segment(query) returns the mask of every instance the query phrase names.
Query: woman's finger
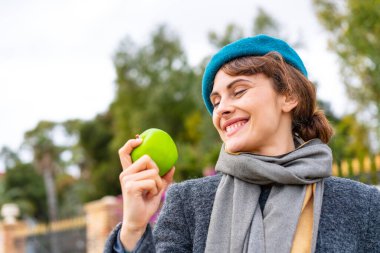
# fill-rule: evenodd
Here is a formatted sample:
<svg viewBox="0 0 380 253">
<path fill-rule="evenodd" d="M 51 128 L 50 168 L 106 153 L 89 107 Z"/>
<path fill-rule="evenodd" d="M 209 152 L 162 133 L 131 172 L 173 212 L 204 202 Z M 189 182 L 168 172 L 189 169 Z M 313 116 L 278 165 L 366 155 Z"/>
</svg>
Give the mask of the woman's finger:
<svg viewBox="0 0 380 253">
<path fill-rule="evenodd" d="M 147 180 L 135 181 L 129 181 L 125 183 L 125 189 L 126 193 L 132 193 L 132 194 L 136 193 L 140 195 L 144 195 L 146 196 L 147 194 L 154 195 L 158 194 L 159 192 L 156 186 L 156 182 L 154 180 L 150 179 L 145 179 Z"/>
<path fill-rule="evenodd" d="M 120 179 L 123 185 L 130 181 L 140 181 L 150 179 L 155 181 L 158 192 L 159 190 L 160 192 L 164 185 L 163 181 L 159 175 L 157 170 L 153 168 L 154 169 L 150 169 L 138 172 L 138 173 L 131 174 L 127 174 L 125 169 L 122 174 L 121 173 Z"/>
<path fill-rule="evenodd" d="M 165 174 L 162 178 L 163 183 L 163 187 L 166 191 L 166 189 L 173 181 L 173 177 L 175 172 L 175 167 L 173 166 L 169 172 Z"/>
<path fill-rule="evenodd" d="M 123 170 L 123 173 L 127 174 L 131 174 L 138 173 L 138 172 L 150 169 L 154 169 L 158 171 L 158 168 L 154 161 L 147 155 L 144 155 L 141 157 L 129 166 L 130 167 L 125 168 L 125 173 Z"/>
<path fill-rule="evenodd" d="M 135 139 L 131 139 L 126 142 L 123 147 L 120 148 L 118 152 L 122 167 L 124 169 L 128 168 L 132 163 L 131 157 L 130 155 L 134 148 L 135 148 L 141 144 L 142 140 L 141 138 L 137 138 Z"/>
</svg>

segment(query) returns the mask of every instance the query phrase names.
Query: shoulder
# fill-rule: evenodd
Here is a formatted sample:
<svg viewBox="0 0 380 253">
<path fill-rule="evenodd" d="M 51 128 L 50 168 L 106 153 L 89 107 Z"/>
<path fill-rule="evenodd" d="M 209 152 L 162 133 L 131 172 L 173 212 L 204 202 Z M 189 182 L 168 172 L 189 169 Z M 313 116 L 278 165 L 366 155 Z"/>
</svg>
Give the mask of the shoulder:
<svg viewBox="0 0 380 253">
<path fill-rule="evenodd" d="M 216 190 L 221 179 L 221 174 L 216 174 L 218 175 L 204 177 L 200 178 L 187 180 L 179 183 L 175 183 L 170 186 L 168 190 L 168 194 L 177 194 L 184 195 L 182 194 L 191 195 L 200 195 L 206 192 L 211 192 Z"/>
<path fill-rule="evenodd" d="M 380 191 L 376 187 L 368 185 L 355 181 L 348 179 L 334 177 L 330 177 L 325 180 L 324 187 L 323 208 L 328 209 L 332 212 L 343 212 L 347 215 L 351 215 L 356 214 L 362 216 L 368 215 L 373 210 L 380 207 Z"/>
<path fill-rule="evenodd" d="M 376 187 L 364 184 L 363 183 L 344 178 L 332 177 L 328 177 L 330 178 L 325 179 L 324 183 L 325 187 L 325 192 L 328 196 L 332 195 L 336 197 L 347 198 L 351 198 L 349 199 L 360 197 L 364 199 L 368 199 L 372 197 L 380 197 L 380 191 Z"/>
<path fill-rule="evenodd" d="M 319 252 L 330 252 L 332 247 L 336 249 L 341 248 L 347 249 L 347 252 L 380 252 L 380 243 L 379 239 L 380 235 L 380 202 L 380 192 L 377 188 L 355 181 L 347 179 L 334 177 L 331 177 L 324 180 L 324 193 L 319 227 L 318 242 L 319 246 L 322 250 Z"/>
</svg>

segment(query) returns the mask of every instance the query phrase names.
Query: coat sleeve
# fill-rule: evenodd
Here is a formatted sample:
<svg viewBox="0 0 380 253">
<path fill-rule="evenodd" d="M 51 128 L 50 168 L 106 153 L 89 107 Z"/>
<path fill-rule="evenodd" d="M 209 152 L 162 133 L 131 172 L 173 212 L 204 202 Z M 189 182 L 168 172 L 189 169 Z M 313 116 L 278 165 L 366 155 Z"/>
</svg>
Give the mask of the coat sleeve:
<svg viewBox="0 0 380 253">
<path fill-rule="evenodd" d="M 186 221 L 181 193 L 181 188 L 176 185 L 172 185 L 168 190 L 164 204 L 159 216 L 158 221 L 154 228 L 154 232 L 153 234 L 150 225 L 148 225 L 143 237 L 139 240 L 135 248 L 132 252 L 138 253 L 171 252 L 184 252 L 182 253 L 192 252 L 192 247 L 189 230 Z M 118 236 L 121 225 L 121 223 L 114 228 L 106 242 L 105 246 L 104 253 L 116 253 L 115 248 L 119 248 L 121 244 L 118 244 Z M 125 249 L 124 252 L 128 253 Z"/>
<path fill-rule="evenodd" d="M 119 223 L 111 232 L 108 237 L 105 243 L 104 249 L 103 253 L 115 253 L 115 251 L 113 249 L 115 245 L 117 242 L 117 237 L 119 233 L 121 227 L 121 223 Z"/>
<path fill-rule="evenodd" d="M 368 230 L 366 238 L 367 241 L 365 245 L 366 249 L 362 252 L 380 252 L 380 191 L 374 187 L 371 190 L 371 194 L 369 206 L 369 211 Z"/>
<path fill-rule="evenodd" d="M 119 223 L 113 230 L 110 234 L 105 244 L 104 251 L 102 252 L 107 253 L 125 253 L 142 252 L 151 253 L 155 252 L 154 243 L 151 229 L 150 225 L 148 225 L 142 237 L 138 242 L 135 248 L 132 252 L 125 250 L 118 237 L 120 232 L 121 227 L 121 223 Z"/>
</svg>

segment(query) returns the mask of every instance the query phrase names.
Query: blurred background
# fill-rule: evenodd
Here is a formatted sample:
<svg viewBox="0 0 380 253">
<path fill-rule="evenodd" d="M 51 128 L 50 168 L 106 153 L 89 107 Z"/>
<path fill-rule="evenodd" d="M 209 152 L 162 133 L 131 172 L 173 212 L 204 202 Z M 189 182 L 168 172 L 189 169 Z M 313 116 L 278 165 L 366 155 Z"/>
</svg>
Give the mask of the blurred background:
<svg viewBox="0 0 380 253">
<path fill-rule="evenodd" d="M 0 233 L 0 252 L 101 252 L 108 233 L 121 217 L 119 174 L 121 170 L 117 150 L 129 139 L 151 127 L 161 128 L 171 134 L 178 146 L 179 156 L 175 178 L 176 182 L 213 174 L 213 167 L 218 156 L 221 143 L 201 99 L 201 79 L 204 68 L 210 56 L 227 43 L 243 37 L 264 33 L 284 39 L 297 49 L 309 73 L 309 78 L 316 84 L 320 107 L 324 110 L 335 130 L 335 134 L 330 143 L 334 156 L 333 174 L 378 186 L 380 178 L 380 45 L 380 0 L 346 0 L 342 1 L 324 0 L 265 0 L 206 1 L 146 0 L 135 1 L 109 0 L 75 1 L 17 0 L 13 1 L 0 1 L 0 150 L 0 202 L 1 212 Z"/>
</svg>

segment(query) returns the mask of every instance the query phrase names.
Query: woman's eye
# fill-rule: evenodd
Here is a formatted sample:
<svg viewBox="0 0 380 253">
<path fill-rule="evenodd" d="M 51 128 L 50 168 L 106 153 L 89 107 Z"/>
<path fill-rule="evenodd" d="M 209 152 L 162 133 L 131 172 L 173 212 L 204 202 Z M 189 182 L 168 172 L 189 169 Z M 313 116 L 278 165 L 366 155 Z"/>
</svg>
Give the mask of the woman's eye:
<svg viewBox="0 0 380 253">
<path fill-rule="evenodd" d="M 237 96 L 241 95 L 247 90 L 245 89 L 241 89 L 243 90 L 239 90 L 235 91 L 234 95 Z"/>
<path fill-rule="evenodd" d="M 214 103 L 213 102 L 213 106 L 214 108 L 218 106 L 220 102 L 219 101 Z"/>
</svg>

